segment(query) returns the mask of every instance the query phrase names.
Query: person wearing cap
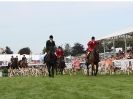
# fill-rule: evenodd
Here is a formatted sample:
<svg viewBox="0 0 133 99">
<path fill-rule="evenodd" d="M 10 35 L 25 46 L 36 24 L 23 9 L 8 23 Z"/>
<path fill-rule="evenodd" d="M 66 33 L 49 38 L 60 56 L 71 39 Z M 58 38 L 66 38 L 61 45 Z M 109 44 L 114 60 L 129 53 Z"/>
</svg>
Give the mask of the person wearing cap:
<svg viewBox="0 0 133 99">
<path fill-rule="evenodd" d="M 14 57 L 12 55 L 10 60 L 11 62 L 11 63 L 12 65 L 14 61 Z"/>
<path fill-rule="evenodd" d="M 49 52 L 53 54 L 55 53 L 55 42 L 53 40 L 53 36 L 51 34 L 49 37 L 49 40 L 47 40 L 46 45 L 46 52 L 49 53 Z"/>
<path fill-rule="evenodd" d="M 88 42 L 87 45 L 88 46 L 87 51 L 87 55 L 89 55 L 94 49 L 97 45 L 98 43 L 99 42 L 95 41 L 95 37 L 94 36 L 90 39 L 92 40 Z"/>
<path fill-rule="evenodd" d="M 27 63 L 27 57 L 26 59 L 25 55 L 23 55 L 22 60 L 24 63 Z"/>
<path fill-rule="evenodd" d="M 62 48 L 63 47 L 58 46 L 58 47 L 55 52 L 57 59 L 58 63 L 59 63 L 63 61 L 64 61 L 64 52 Z"/>
<path fill-rule="evenodd" d="M 14 64 L 16 69 L 18 69 L 18 57 L 17 55 L 14 59 Z"/>
<path fill-rule="evenodd" d="M 23 55 L 22 60 L 23 61 L 27 60 L 26 59 L 25 55 Z"/>
</svg>

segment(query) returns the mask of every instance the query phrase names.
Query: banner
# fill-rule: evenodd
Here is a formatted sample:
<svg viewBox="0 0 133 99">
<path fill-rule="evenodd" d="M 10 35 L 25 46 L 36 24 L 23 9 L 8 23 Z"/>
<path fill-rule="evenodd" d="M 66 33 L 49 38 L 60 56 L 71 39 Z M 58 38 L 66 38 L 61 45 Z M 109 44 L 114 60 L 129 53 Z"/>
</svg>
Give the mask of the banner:
<svg viewBox="0 0 133 99">
<path fill-rule="evenodd" d="M 115 67 L 121 67 L 122 70 L 128 68 L 126 67 L 132 66 L 133 69 L 133 59 L 124 59 L 122 60 L 114 60 L 113 62 Z"/>
</svg>

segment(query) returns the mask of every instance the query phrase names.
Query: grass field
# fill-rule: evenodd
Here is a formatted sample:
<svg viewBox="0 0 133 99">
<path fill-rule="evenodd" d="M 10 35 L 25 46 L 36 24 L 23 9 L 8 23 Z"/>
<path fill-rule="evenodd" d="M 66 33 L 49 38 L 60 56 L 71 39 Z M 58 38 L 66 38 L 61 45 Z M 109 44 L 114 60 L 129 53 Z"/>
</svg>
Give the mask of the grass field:
<svg viewBox="0 0 133 99">
<path fill-rule="evenodd" d="M 133 99 L 133 75 L 128 76 L 126 75 L 101 76 L 94 77 L 90 76 L 88 77 L 83 75 L 79 75 L 73 76 L 63 75 L 65 76 L 55 76 L 55 78 L 41 77 L 16 77 L 10 78 L 6 77 L 4 78 L 0 78 L 0 99 Z"/>
</svg>

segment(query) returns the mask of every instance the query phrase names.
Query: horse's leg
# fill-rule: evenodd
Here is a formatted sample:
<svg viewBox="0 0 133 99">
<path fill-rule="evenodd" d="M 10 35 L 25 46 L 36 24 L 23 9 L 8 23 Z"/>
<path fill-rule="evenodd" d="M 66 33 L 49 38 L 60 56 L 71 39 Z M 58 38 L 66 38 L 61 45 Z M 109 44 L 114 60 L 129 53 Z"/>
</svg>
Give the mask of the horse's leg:
<svg viewBox="0 0 133 99">
<path fill-rule="evenodd" d="M 58 63 L 56 63 L 55 66 L 55 72 L 57 76 L 58 73 Z"/>
<path fill-rule="evenodd" d="M 89 77 L 89 65 L 90 64 L 86 63 L 87 69 L 87 74 Z"/>
<path fill-rule="evenodd" d="M 60 70 L 60 74 L 63 75 L 63 68 L 61 66 Z"/>
<path fill-rule="evenodd" d="M 61 67 L 61 75 L 65 74 L 64 73 L 65 68 L 65 64 L 66 63 L 62 62 Z"/>
<path fill-rule="evenodd" d="M 51 69 L 50 71 L 51 67 L 50 64 L 47 64 L 48 72 L 49 73 L 49 77 L 51 77 Z"/>
<path fill-rule="evenodd" d="M 92 70 L 91 73 L 93 77 L 94 74 L 94 64 L 92 62 L 91 66 L 92 64 Z"/>
<path fill-rule="evenodd" d="M 52 66 L 52 77 L 54 77 L 54 64 L 52 64 L 51 68 Z"/>
<path fill-rule="evenodd" d="M 59 71 L 62 76 L 62 64 L 60 62 Z"/>
<path fill-rule="evenodd" d="M 63 75 L 63 72 L 65 67 L 65 63 L 63 62 L 61 62 L 61 75 Z"/>
<path fill-rule="evenodd" d="M 61 63 L 59 61 L 58 68 L 58 73 L 61 74 Z"/>
<path fill-rule="evenodd" d="M 98 69 L 98 63 L 96 63 L 96 68 L 95 77 L 97 75 Z"/>
<path fill-rule="evenodd" d="M 59 71 L 59 75 L 60 73 L 62 76 L 63 72 L 62 68 L 63 70 L 62 65 L 63 65 L 61 60 L 60 58 L 58 66 Z"/>
</svg>

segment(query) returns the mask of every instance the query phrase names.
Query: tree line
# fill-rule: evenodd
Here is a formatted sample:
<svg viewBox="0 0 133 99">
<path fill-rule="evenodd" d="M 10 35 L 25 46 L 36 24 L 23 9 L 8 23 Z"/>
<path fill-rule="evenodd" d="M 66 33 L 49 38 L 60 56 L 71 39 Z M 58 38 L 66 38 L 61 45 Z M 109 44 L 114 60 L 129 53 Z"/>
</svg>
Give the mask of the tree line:
<svg viewBox="0 0 133 99">
<path fill-rule="evenodd" d="M 75 56 L 83 54 L 87 53 L 86 52 L 86 50 L 82 44 L 78 43 L 76 43 L 72 46 L 68 43 L 66 43 L 63 49 L 64 51 L 65 56 L 69 56 L 70 55 Z M 105 50 L 108 52 L 112 51 L 113 43 L 114 42 L 108 41 L 106 39 L 104 46 L 103 44 L 100 40 L 99 43 L 99 53 L 103 53 L 104 51 L 104 47 L 105 45 Z M 116 38 L 118 39 L 115 39 L 115 48 L 121 47 L 122 48 L 125 50 L 124 40 L 120 38 Z M 21 48 L 18 52 L 18 54 L 23 55 L 23 54 L 27 54 L 28 55 L 32 53 L 31 49 L 28 47 L 23 47 L 25 48 Z M 6 45 L 5 51 L 4 51 L 0 54 L 5 54 L 3 53 L 8 54 L 13 54 L 13 52 L 8 45 L 7 47 Z M 133 38 L 131 39 L 127 39 L 127 46 L 133 47 Z M 46 50 L 45 46 L 42 51 L 43 55 L 45 52 L 45 48 Z"/>
</svg>

